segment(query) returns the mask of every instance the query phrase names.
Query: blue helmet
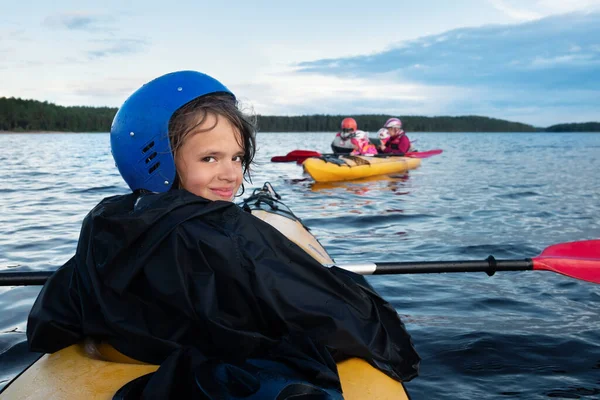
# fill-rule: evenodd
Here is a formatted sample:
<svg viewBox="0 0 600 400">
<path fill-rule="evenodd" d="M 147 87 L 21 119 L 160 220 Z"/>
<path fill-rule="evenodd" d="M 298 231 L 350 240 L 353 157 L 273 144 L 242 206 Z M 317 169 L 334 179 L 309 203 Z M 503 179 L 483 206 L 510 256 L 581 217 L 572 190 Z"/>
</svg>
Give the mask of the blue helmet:
<svg viewBox="0 0 600 400">
<path fill-rule="evenodd" d="M 180 108 L 196 98 L 212 93 L 229 93 L 235 98 L 232 92 L 214 78 L 196 71 L 178 71 L 161 76 L 144 85 L 133 93 L 124 103 L 118 111 L 112 123 L 110 137 L 112 154 L 121 175 L 132 190 L 143 189 L 155 192 L 167 192 L 171 187 L 176 175 L 176 169 L 171 147 L 168 130 L 171 117 Z"/>
</svg>

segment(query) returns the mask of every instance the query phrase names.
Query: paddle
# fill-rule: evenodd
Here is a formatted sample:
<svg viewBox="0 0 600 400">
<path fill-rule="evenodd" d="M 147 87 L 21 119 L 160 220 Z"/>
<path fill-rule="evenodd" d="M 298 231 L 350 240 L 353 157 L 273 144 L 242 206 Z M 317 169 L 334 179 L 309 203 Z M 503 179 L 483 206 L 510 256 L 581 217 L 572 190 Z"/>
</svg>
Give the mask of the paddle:
<svg viewBox="0 0 600 400">
<path fill-rule="evenodd" d="M 406 157 L 419 158 L 428 158 L 440 154 L 444 151 L 440 149 L 433 149 L 435 150 L 431 150 L 422 152 L 410 152 L 405 154 Z"/>
<path fill-rule="evenodd" d="M 600 284 L 600 240 L 587 240 L 553 245 L 547 248 L 537 257 L 518 260 L 496 260 L 492 255 L 482 261 L 442 261 L 420 262 L 392 262 L 349 264 L 333 264 L 336 266 L 362 275 L 381 274 L 406 274 L 429 273 L 462 272 L 485 272 L 490 276 L 499 271 L 545 270 L 562 274 L 573 278 Z M 29 285 L 42 285 L 53 272 L 49 271 L 21 272 L 0 272 L 0 286 Z"/>
<path fill-rule="evenodd" d="M 271 162 L 296 162 L 300 164 L 308 158 L 313 157 L 331 156 L 340 155 L 347 155 L 349 154 L 337 153 L 320 153 L 316 151 L 304 150 L 294 150 L 283 156 L 275 156 L 271 158 Z M 444 151 L 440 149 L 429 150 L 431 151 L 417 152 L 411 152 L 404 154 L 404 156 L 414 158 L 428 158 L 440 154 Z M 398 156 L 390 153 L 380 154 L 376 155 L 376 157 L 383 157 Z"/>
<path fill-rule="evenodd" d="M 349 270 L 362 275 L 381 274 L 405 274 L 428 273 L 457 272 L 485 272 L 490 276 L 499 271 L 545 270 L 562 274 L 574 278 L 600 284 L 600 240 L 586 240 L 552 245 L 548 247 L 537 257 L 520 260 L 496 260 L 492 255 L 482 261 L 399 262 L 392 262 L 338 265 L 338 267 Z"/>
</svg>

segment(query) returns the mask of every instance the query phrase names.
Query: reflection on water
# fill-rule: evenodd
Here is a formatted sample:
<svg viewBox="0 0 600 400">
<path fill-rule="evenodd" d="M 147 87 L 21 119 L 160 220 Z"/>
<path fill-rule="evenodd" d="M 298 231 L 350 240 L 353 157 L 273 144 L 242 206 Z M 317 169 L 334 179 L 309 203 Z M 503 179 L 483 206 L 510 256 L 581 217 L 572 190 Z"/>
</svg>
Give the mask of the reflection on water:
<svg viewBox="0 0 600 400">
<path fill-rule="evenodd" d="M 407 195 L 410 193 L 403 184 L 409 180 L 409 173 L 399 175 L 383 175 L 364 178 L 356 180 L 336 182 L 310 182 L 308 186 L 312 192 L 319 192 L 324 196 L 332 200 L 323 202 L 320 207 L 325 210 L 333 208 L 342 208 L 346 214 L 363 214 L 367 215 L 371 214 L 371 210 L 377 208 L 382 208 L 381 201 L 378 194 L 385 190 L 390 195 Z M 340 199 L 339 194 L 345 192 L 344 197 L 351 196 L 353 200 L 349 202 L 346 198 Z M 387 213 L 390 212 L 403 212 L 399 209 L 388 209 L 383 210 Z"/>
<path fill-rule="evenodd" d="M 399 189 L 403 186 L 400 184 L 409 180 L 409 173 L 405 173 L 403 174 L 373 176 L 355 180 L 335 182 L 313 182 L 309 185 L 312 191 L 333 190 L 345 190 L 350 192 L 353 194 L 361 195 L 365 194 L 371 190 L 376 190 L 387 189 L 394 193 L 399 192 L 406 194 L 409 192 L 404 192 Z"/>
</svg>

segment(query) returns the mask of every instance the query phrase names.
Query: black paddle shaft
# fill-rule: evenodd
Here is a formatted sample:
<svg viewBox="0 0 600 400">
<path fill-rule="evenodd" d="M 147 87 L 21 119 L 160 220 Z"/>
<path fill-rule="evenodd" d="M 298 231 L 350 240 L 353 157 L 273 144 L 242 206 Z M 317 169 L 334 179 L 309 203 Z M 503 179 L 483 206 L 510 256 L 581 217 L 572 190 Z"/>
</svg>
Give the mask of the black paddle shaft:
<svg viewBox="0 0 600 400">
<path fill-rule="evenodd" d="M 47 279 L 52 275 L 54 271 L 20 271 L 22 272 L 14 271 L 2 271 L 0 274 L 0 286 L 34 285 L 44 285 Z"/>
<path fill-rule="evenodd" d="M 493 256 L 489 256 L 487 259 L 479 261 L 455 261 L 401 262 L 402 263 L 388 262 L 376 263 L 376 268 L 373 274 L 408 274 L 458 272 L 484 272 L 491 276 L 497 271 L 510 271 L 533 270 L 533 261 L 529 258 L 521 260 L 496 260 Z"/>
<path fill-rule="evenodd" d="M 492 255 L 485 260 L 479 261 L 452 261 L 410 262 L 384 262 L 375 264 L 376 268 L 371 274 L 409 274 L 432 273 L 461 272 L 484 272 L 491 276 L 497 271 L 510 271 L 533 270 L 533 262 L 531 259 L 515 260 L 496 260 Z M 46 281 L 53 273 L 53 271 L 2 271 L 0 274 L 0 286 L 44 285 Z"/>
</svg>

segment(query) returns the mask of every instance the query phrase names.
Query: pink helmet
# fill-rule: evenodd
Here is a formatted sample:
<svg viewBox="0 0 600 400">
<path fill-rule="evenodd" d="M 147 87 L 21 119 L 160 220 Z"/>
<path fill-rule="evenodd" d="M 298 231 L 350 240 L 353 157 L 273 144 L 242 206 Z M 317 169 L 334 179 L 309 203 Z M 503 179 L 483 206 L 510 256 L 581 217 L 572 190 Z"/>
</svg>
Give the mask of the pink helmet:
<svg viewBox="0 0 600 400">
<path fill-rule="evenodd" d="M 378 131 L 378 135 L 379 139 L 384 140 L 390 137 L 390 135 L 387 129 L 388 128 L 382 128 Z"/>
<path fill-rule="evenodd" d="M 363 140 L 368 139 L 368 135 L 367 132 L 361 130 L 357 130 L 355 133 L 355 138 L 359 140 Z"/>
<path fill-rule="evenodd" d="M 402 123 L 400 119 L 396 118 L 391 118 L 387 120 L 383 127 L 386 128 L 402 128 Z"/>
</svg>

